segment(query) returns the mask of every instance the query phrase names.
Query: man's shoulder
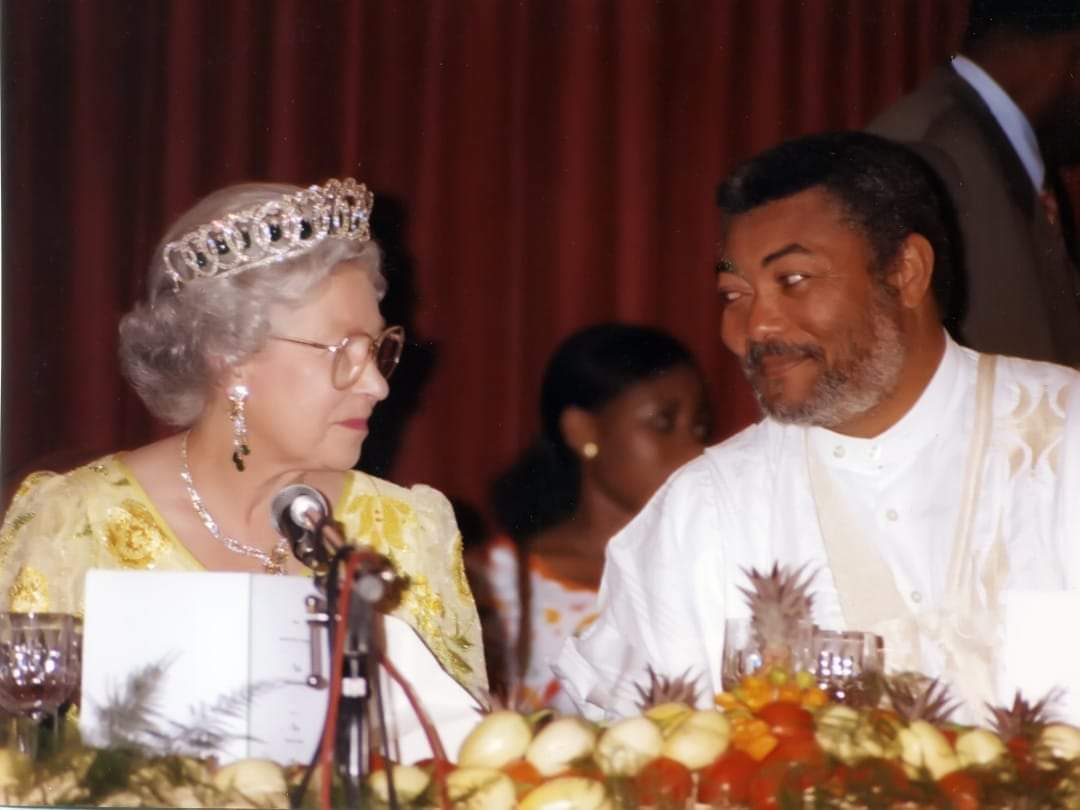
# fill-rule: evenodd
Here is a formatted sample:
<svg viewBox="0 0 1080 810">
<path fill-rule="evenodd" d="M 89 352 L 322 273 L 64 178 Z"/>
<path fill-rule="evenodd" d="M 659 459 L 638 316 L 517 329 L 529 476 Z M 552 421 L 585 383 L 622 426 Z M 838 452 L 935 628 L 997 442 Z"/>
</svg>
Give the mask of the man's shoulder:
<svg viewBox="0 0 1080 810">
<path fill-rule="evenodd" d="M 964 100 L 963 80 L 948 68 L 943 67 L 933 74 L 913 91 L 879 113 L 868 126 L 867 130 L 876 134 L 903 141 L 914 141 L 925 140 L 935 131 L 947 126 L 955 126 L 957 121 L 966 123 L 970 121 L 970 109 Z"/>
<path fill-rule="evenodd" d="M 1070 367 L 1049 362 L 999 354 L 997 361 L 997 376 L 999 383 L 1012 388 L 1030 389 L 1034 388 L 1043 390 L 1063 407 L 1067 400 L 1080 396 L 1080 371 Z"/>
<path fill-rule="evenodd" d="M 1063 384 L 1080 382 L 1080 370 L 1064 365 L 1047 361 L 1031 359 L 1013 355 L 999 354 L 997 358 L 997 366 L 999 375 L 1004 374 L 1008 378 L 1055 381 Z M 964 348 L 964 350 L 979 355 L 975 350 Z"/>
<path fill-rule="evenodd" d="M 693 488 L 700 485 L 712 485 L 719 479 L 733 482 L 753 474 L 755 470 L 764 470 L 770 467 L 784 448 L 790 446 L 787 434 L 800 428 L 779 424 L 767 418 L 743 429 L 720 443 L 706 448 L 702 455 L 685 465 L 673 475 L 670 483 L 677 488 Z"/>
</svg>

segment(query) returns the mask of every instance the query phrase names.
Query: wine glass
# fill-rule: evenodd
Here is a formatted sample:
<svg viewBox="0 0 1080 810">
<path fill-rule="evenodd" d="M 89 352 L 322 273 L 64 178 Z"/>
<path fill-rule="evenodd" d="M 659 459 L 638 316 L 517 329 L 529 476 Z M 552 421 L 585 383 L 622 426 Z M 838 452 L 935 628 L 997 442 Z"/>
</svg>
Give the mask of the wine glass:
<svg viewBox="0 0 1080 810">
<path fill-rule="evenodd" d="M 724 691 L 731 691 L 738 687 L 744 677 L 773 666 L 779 666 L 793 673 L 809 668 L 811 663 L 811 637 L 814 626 L 809 622 L 797 622 L 787 629 L 788 644 L 769 652 L 763 648 L 750 618 L 730 618 L 725 620 L 722 658 L 721 683 Z"/>
<path fill-rule="evenodd" d="M 812 635 L 813 671 L 819 687 L 835 702 L 857 707 L 878 705 L 883 687 L 884 654 L 882 637 L 872 633 L 853 631 L 838 631 L 815 628 Z"/>
<path fill-rule="evenodd" d="M 58 708 L 74 693 L 78 685 L 80 638 L 77 618 L 71 615 L 54 613 L 0 613 L 0 707 L 16 718 L 16 744 L 18 749 L 36 757 L 38 752 L 41 723 L 51 716 L 55 723 Z"/>
</svg>

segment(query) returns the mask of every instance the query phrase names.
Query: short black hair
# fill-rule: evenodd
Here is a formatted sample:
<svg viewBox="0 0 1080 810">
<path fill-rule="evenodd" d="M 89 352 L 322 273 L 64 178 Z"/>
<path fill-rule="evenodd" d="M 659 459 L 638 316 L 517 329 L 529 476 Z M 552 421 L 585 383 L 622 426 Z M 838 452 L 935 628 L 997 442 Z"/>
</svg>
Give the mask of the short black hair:
<svg viewBox="0 0 1080 810">
<path fill-rule="evenodd" d="M 971 0 L 967 26 L 964 36 L 964 47 L 968 48 L 992 32 L 1004 31 L 1015 35 L 1028 36 L 1050 35 L 1080 28 L 1080 2 L 1076 0 Z"/>
<path fill-rule="evenodd" d="M 873 271 L 883 278 L 905 239 L 915 232 L 926 238 L 934 249 L 934 293 L 942 313 L 949 313 L 958 259 L 958 245 L 955 212 L 938 174 L 918 153 L 899 143 L 866 132 L 844 131 L 806 136 L 786 141 L 742 163 L 718 188 L 717 201 L 722 211 L 732 217 L 808 190 L 821 188 L 837 202 L 850 225 L 869 240 L 874 257 Z"/>
</svg>

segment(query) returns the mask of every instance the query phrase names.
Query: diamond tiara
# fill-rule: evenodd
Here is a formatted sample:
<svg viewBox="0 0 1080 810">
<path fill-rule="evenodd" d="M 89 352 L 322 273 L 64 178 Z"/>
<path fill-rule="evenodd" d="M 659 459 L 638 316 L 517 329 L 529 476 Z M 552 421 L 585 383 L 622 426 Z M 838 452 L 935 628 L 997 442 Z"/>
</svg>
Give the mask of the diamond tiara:
<svg viewBox="0 0 1080 810">
<path fill-rule="evenodd" d="M 321 186 L 313 185 L 306 189 L 274 200 L 234 212 L 204 225 L 165 245 L 163 255 L 166 271 L 177 291 L 183 284 L 199 278 L 224 277 L 301 255 L 328 237 L 364 242 L 371 239 L 369 222 L 374 196 L 364 185 L 350 178 L 341 180 L 331 179 Z"/>
</svg>

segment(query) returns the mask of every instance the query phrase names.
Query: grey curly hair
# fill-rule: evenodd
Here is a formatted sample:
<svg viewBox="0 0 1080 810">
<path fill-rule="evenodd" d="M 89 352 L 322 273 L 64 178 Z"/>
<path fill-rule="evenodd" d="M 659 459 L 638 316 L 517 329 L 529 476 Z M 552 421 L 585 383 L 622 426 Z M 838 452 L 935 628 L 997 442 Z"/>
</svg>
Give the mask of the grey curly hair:
<svg viewBox="0 0 1080 810">
<path fill-rule="evenodd" d="M 301 256 L 225 277 L 197 278 L 185 283 L 179 291 L 174 289 L 163 259 L 163 247 L 179 235 L 236 210 L 269 201 L 300 191 L 299 187 L 284 184 L 250 183 L 223 188 L 200 201 L 173 224 L 156 249 L 148 271 L 147 296 L 119 321 L 120 362 L 124 374 L 150 411 L 159 419 L 177 427 L 188 427 L 198 419 L 216 382 L 226 369 L 241 364 L 264 347 L 271 331 L 271 311 L 276 306 L 299 306 L 342 262 L 359 260 L 370 276 L 379 299 L 386 293 L 386 280 L 382 274 L 380 252 L 374 240 L 363 243 L 327 237 Z"/>
</svg>

